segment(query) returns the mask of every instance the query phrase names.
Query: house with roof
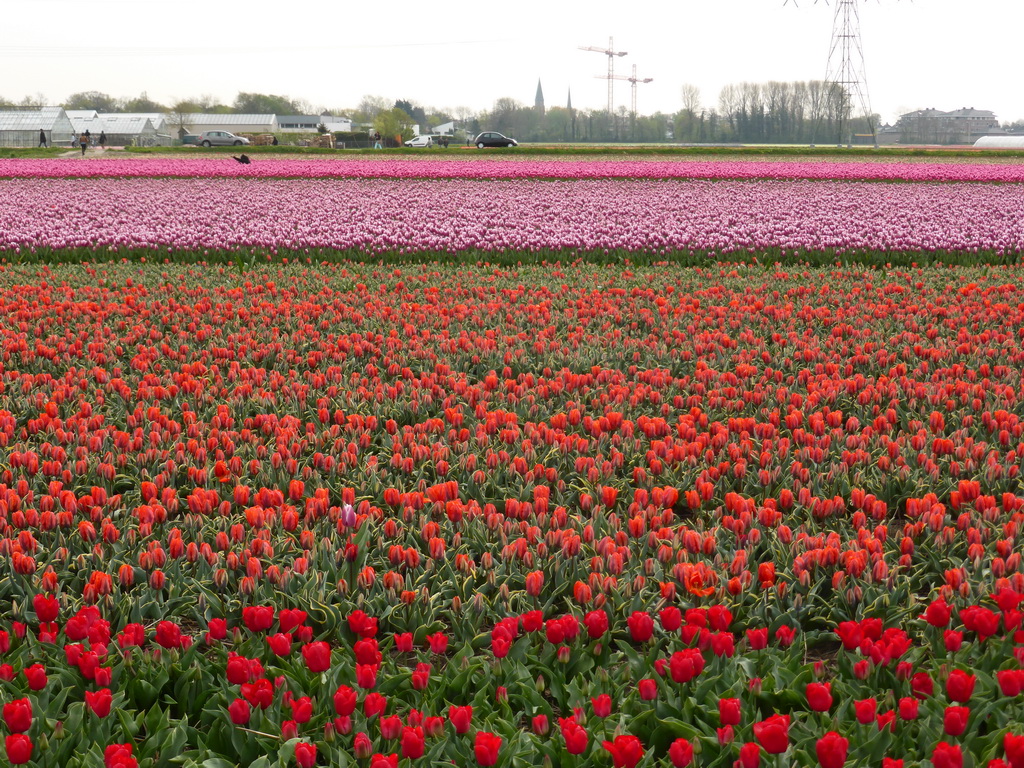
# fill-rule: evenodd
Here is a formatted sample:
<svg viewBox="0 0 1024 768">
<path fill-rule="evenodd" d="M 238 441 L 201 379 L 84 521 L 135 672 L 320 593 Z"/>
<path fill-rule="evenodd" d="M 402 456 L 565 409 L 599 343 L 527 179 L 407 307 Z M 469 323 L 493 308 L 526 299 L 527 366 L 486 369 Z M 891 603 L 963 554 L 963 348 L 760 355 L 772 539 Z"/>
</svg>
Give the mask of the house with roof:
<svg viewBox="0 0 1024 768">
<path fill-rule="evenodd" d="M 16 109 L 0 110 L 0 147 L 38 147 L 40 130 L 45 134 L 49 146 L 62 145 L 71 146 L 74 135 L 74 129 L 64 109 L 60 107 L 45 107 L 34 109 Z"/>
<path fill-rule="evenodd" d="M 900 130 L 901 143 L 936 144 L 971 144 L 981 136 L 999 134 L 1003 132 L 994 113 L 988 110 L 978 110 L 971 107 L 946 112 L 932 108 L 920 110 L 902 115 L 895 126 Z"/>
</svg>

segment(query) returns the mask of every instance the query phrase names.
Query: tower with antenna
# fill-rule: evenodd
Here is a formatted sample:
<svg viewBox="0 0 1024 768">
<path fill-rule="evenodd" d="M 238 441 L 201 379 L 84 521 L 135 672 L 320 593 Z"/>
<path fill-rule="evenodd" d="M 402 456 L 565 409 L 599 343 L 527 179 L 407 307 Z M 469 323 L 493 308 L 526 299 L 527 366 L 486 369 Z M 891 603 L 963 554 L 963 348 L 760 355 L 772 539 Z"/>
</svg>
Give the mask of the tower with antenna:
<svg viewBox="0 0 1024 768">
<path fill-rule="evenodd" d="M 614 61 L 616 57 L 622 57 L 628 54 L 624 51 L 620 52 L 614 50 L 613 38 L 609 37 L 608 47 L 604 48 L 593 46 L 581 46 L 580 50 L 603 53 L 608 57 L 608 71 L 607 75 L 608 85 L 608 100 L 607 109 L 609 114 L 612 114 L 614 109 L 614 99 L 613 95 L 615 75 L 614 74 Z"/>
<path fill-rule="evenodd" d="M 824 83 L 823 109 L 834 109 L 838 125 L 837 144 L 842 145 L 845 141 L 849 147 L 853 142 L 853 108 L 858 107 L 863 114 L 871 134 L 873 144 L 877 149 L 877 137 L 868 89 L 859 15 L 859 0 L 834 0 L 834 11 L 831 39 Z M 815 129 L 819 120 L 821 115 L 815 117 Z"/>
</svg>

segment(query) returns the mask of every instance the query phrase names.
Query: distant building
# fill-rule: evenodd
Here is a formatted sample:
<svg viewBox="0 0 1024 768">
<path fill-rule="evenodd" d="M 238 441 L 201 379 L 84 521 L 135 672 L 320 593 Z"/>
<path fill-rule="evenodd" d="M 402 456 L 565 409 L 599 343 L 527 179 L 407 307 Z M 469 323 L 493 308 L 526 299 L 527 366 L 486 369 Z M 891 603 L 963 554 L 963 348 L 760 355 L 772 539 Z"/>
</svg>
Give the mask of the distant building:
<svg viewBox="0 0 1024 768">
<path fill-rule="evenodd" d="M 37 109 L 22 109 L 0 110 L 0 147 L 38 147 L 40 130 L 44 132 L 49 146 L 71 146 L 74 135 L 74 128 L 64 109 L 60 107 L 45 107 Z"/>
<path fill-rule="evenodd" d="M 977 110 L 972 107 L 946 112 L 934 109 L 919 110 L 901 116 L 897 122 L 896 127 L 900 133 L 900 141 L 904 144 L 973 144 L 977 138 L 987 135 L 997 135 L 1003 133 L 993 112 L 988 110 Z"/>
<path fill-rule="evenodd" d="M 101 133 L 105 134 L 106 146 L 170 146 L 173 138 L 164 115 L 157 113 L 99 113 L 94 110 L 68 110 L 67 114 L 77 135 L 88 131 L 93 139 L 94 145 Z"/>
<path fill-rule="evenodd" d="M 349 132 L 353 130 L 352 122 L 349 118 L 327 114 L 319 115 L 277 115 L 278 130 L 283 133 L 310 133 L 318 131 L 318 126 L 322 124 L 329 132 Z"/>
<path fill-rule="evenodd" d="M 543 93 L 540 79 L 539 78 L 535 98 L 535 109 L 538 114 L 543 115 L 545 112 L 545 106 Z"/>
<path fill-rule="evenodd" d="M 168 116 L 171 127 L 176 131 L 182 127 L 187 133 L 198 134 L 207 131 L 217 130 L 240 134 L 275 133 L 279 131 L 277 116 L 272 114 L 228 114 L 206 113 L 188 113 Z"/>
</svg>

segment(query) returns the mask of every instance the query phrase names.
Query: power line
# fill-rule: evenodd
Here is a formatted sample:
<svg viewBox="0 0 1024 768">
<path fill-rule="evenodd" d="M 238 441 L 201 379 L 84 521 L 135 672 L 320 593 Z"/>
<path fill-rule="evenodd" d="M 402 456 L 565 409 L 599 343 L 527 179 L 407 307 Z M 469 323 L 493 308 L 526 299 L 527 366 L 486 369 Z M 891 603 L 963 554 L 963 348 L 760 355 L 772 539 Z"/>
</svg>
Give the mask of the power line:
<svg viewBox="0 0 1024 768">
<path fill-rule="evenodd" d="M 5 46 L 0 49 L 0 56 L 18 57 L 39 55 L 54 56 L 96 56 L 101 57 L 176 56 L 231 55 L 244 53 L 288 52 L 299 51 L 337 51 L 342 50 L 485 45 L 514 42 L 510 39 L 493 39 L 489 40 L 470 40 L 394 43 L 314 46 L 305 45 L 293 46 L 272 46 L 181 48 L 104 47 L 100 48 L 77 46 Z"/>
</svg>

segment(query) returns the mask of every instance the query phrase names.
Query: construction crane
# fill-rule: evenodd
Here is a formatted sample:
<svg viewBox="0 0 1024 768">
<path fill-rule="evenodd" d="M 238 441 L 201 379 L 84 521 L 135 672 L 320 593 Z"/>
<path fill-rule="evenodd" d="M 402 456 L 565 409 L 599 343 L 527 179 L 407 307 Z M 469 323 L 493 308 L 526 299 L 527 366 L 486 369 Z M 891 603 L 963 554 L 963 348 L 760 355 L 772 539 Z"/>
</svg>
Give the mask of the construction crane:
<svg viewBox="0 0 1024 768">
<path fill-rule="evenodd" d="M 870 104 L 864 59 L 858 4 L 859 0 L 835 0 L 832 34 L 824 84 L 826 104 L 835 101 L 839 102 L 838 115 L 838 143 L 841 147 L 845 137 L 848 146 L 852 145 L 851 113 L 855 102 L 861 109 L 868 123 L 873 144 L 877 148 L 877 136 Z M 784 6 L 791 0 L 785 0 Z"/>
<path fill-rule="evenodd" d="M 632 65 L 632 76 L 608 74 L 610 75 L 594 76 L 599 79 L 611 79 L 627 81 L 631 83 L 632 95 L 632 105 L 631 114 L 635 117 L 637 113 L 637 85 L 652 82 L 654 78 L 637 78 L 636 65 Z"/>
<path fill-rule="evenodd" d="M 609 36 L 609 41 L 607 49 L 593 46 L 580 47 L 580 50 L 603 53 L 608 57 L 608 71 L 607 75 L 608 85 L 608 104 L 607 108 L 610 115 L 614 111 L 613 85 L 616 78 L 614 74 L 614 61 L 615 57 L 622 57 L 628 54 L 624 51 L 618 52 L 614 50 L 613 38 Z"/>
</svg>

